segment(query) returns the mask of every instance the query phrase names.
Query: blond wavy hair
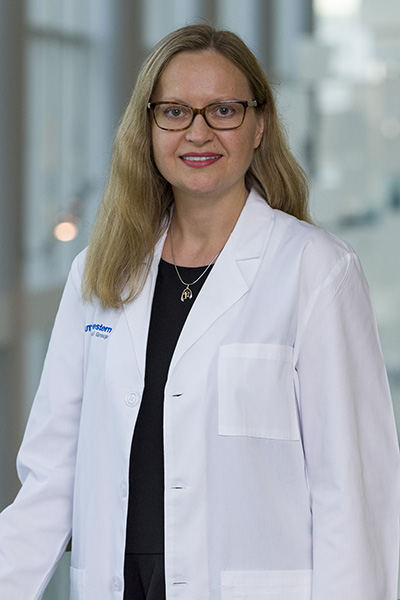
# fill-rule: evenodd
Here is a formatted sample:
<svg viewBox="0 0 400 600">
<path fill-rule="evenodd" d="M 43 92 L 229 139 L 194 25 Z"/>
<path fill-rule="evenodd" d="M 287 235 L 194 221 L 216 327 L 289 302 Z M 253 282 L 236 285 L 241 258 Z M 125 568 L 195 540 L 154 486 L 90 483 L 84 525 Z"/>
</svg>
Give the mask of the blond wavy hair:
<svg viewBox="0 0 400 600">
<path fill-rule="evenodd" d="M 243 41 L 234 33 L 203 24 L 185 26 L 169 34 L 156 45 L 141 69 L 130 101 L 116 134 L 109 177 L 88 247 L 83 282 L 83 298 L 89 302 L 97 298 L 103 308 L 118 308 L 136 298 L 142 289 L 148 275 L 155 246 L 166 225 L 173 198 L 171 186 L 159 172 L 152 157 L 151 138 L 151 124 L 147 107 L 158 79 L 173 56 L 181 52 L 199 52 L 212 49 L 228 59 L 246 76 L 252 94 L 263 113 L 265 124 L 263 137 L 245 177 L 247 188 L 256 190 L 271 206 L 306 221 L 310 221 L 308 210 L 308 188 L 306 175 L 289 150 L 282 127 L 278 118 L 272 90 L 258 61 Z"/>
</svg>

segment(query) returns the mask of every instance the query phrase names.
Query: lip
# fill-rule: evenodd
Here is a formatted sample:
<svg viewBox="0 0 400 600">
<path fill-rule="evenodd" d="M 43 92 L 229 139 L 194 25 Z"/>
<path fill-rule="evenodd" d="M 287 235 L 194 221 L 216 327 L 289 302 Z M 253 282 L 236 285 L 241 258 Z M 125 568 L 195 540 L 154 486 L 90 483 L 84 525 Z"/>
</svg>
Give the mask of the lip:
<svg viewBox="0 0 400 600">
<path fill-rule="evenodd" d="M 209 152 L 203 153 L 192 153 L 185 153 L 179 157 L 184 164 L 191 168 L 203 168 L 211 165 L 217 162 L 222 156 L 221 154 Z"/>
</svg>

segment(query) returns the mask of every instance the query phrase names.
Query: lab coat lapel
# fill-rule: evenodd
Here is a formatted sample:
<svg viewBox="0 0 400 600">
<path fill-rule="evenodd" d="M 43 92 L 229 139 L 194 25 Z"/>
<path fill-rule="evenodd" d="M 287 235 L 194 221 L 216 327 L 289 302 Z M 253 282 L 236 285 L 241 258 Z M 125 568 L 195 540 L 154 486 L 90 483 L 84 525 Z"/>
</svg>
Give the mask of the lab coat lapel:
<svg viewBox="0 0 400 600">
<path fill-rule="evenodd" d="M 172 359 L 170 369 L 171 373 L 183 355 L 217 319 L 244 296 L 250 289 L 260 263 L 260 258 L 271 233 L 273 222 L 273 212 L 266 202 L 255 193 L 251 191 L 234 230 L 204 284 L 189 314 L 181 333 Z"/>
<path fill-rule="evenodd" d="M 129 329 L 138 367 L 141 375 L 144 380 L 146 354 L 147 340 L 151 313 L 152 303 L 158 270 L 158 266 L 166 236 L 166 231 L 156 245 L 154 256 L 148 277 L 141 293 L 134 301 L 124 306 L 125 315 Z"/>
</svg>

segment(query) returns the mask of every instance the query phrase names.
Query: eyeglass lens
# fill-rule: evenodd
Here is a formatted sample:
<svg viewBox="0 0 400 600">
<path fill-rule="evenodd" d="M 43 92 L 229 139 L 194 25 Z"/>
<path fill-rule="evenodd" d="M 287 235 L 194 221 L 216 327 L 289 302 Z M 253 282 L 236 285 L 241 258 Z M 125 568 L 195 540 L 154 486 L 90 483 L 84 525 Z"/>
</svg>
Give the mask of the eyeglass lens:
<svg viewBox="0 0 400 600">
<path fill-rule="evenodd" d="M 231 103 L 216 103 L 206 107 L 204 114 L 206 121 L 211 128 L 220 129 L 226 129 L 239 127 L 242 124 L 245 110 L 243 104 L 233 102 Z M 189 107 L 184 105 L 172 103 L 165 103 L 155 106 L 154 115 L 158 126 L 170 130 L 175 130 L 183 129 L 191 124 L 193 117 L 193 110 Z"/>
</svg>

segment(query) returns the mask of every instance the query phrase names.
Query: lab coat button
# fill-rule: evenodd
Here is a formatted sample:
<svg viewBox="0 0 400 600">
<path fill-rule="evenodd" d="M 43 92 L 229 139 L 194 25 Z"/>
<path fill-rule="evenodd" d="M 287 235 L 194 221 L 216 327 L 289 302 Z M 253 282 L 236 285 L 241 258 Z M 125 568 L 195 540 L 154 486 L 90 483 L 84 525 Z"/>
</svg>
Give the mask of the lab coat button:
<svg viewBox="0 0 400 600">
<path fill-rule="evenodd" d="M 125 398 L 125 403 L 130 407 L 132 407 L 136 405 L 139 401 L 139 396 L 137 393 L 131 392 L 127 394 Z"/>
<path fill-rule="evenodd" d="M 127 496 L 127 484 L 126 482 L 122 482 L 120 486 L 120 493 L 122 498 L 126 498 Z"/>
<path fill-rule="evenodd" d="M 115 591 L 122 591 L 122 582 L 120 578 L 118 577 L 114 577 L 112 580 L 112 589 Z"/>
</svg>

